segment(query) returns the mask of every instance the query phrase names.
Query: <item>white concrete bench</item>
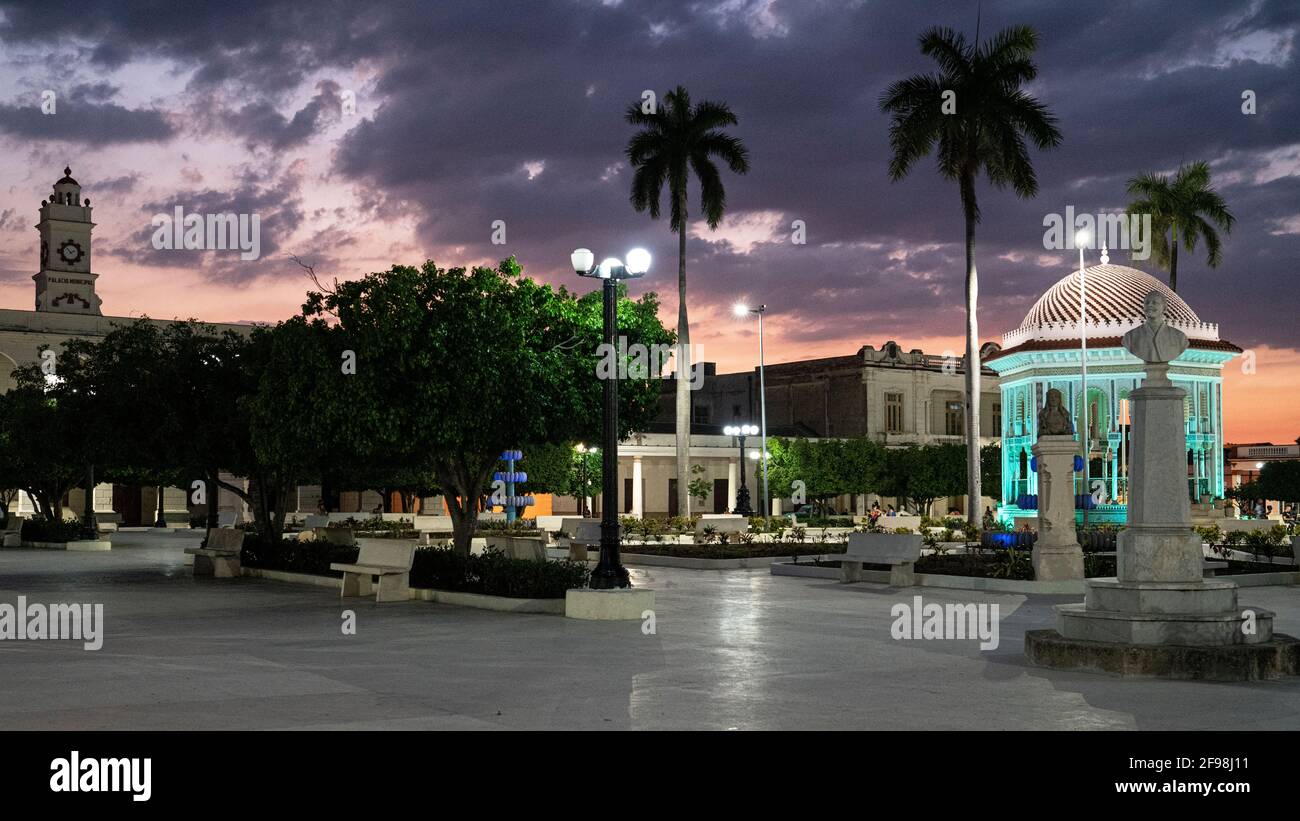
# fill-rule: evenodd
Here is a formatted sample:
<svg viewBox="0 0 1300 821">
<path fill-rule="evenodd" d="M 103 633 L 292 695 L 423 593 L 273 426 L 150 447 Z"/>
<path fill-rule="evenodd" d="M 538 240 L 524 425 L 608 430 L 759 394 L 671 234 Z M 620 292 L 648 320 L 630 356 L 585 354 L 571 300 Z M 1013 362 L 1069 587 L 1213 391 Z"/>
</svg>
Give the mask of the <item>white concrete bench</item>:
<svg viewBox="0 0 1300 821">
<path fill-rule="evenodd" d="M 21 547 L 21 530 L 24 519 L 11 512 L 4 526 L 0 528 L 0 547 Z"/>
<path fill-rule="evenodd" d="M 747 517 L 735 514 L 704 514 L 697 521 L 695 525 L 695 533 L 696 537 L 703 536 L 705 527 L 712 527 L 716 533 L 722 534 L 741 533 L 747 532 L 749 528 L 749 522 Z"/>
<path fill-rule="evenodd" d="M 240 555 L 245 534 L 243 530 L 228 528 L 217 528 L 210 531 L 206 545 L 202 547 L 186 548 L 184 552 L 194 556 L 193 575 L 198 576 L 213 576 L 217 578 L 226 578 L 239 577 L 241 572 Z"/>
<path fill-rule="evenodd" d="M 312 531 L 316 541 L 342 547 L 352 547 L 358 545 L 352 529 L 347 527 L 314 527 Z"/>
<path fill-rule="evenodd" d="M 907 587 L 915 584 L 914 564 L 920 556 L 922 536 L 914 534 L 865 533 L 855 532 L 850 535 L 846 552 L 840 559 L 842 583 L 862 581 L 862 564 L 877 564 L 890 566 L 890 586 Z"/>
<path fill-rule="evenodd" d="M 361 544 L 356 564 L 330 563 L 331 570 L 343 571 L 341 597 L 369 596 L 372 591 L 372 577 L 378 577 L 379 581 L 376 593 L 376 602 L 406 601 L 409 597 L 409 573 L 413 563 L 415 545 L 411 543 L 374 541 Z"/>
<path fill-rule="evenodd" d="M 536 561 L 546 561 L 545 540 L 540 536 L 504 536 L 490 535 L 486 537 L 486 548 L 496 550 L 511 558 L 524 559 Z"/>
<path fill-rule="evenodd" d="M 581 517 L 564 517 L 560 532 L 569 535 L 568 546 L 570 560 L 587 562 L 587 553 L 589 549 L 599 550 L 601 542 L 601 523 L 600 519 Z"/>
</svg>

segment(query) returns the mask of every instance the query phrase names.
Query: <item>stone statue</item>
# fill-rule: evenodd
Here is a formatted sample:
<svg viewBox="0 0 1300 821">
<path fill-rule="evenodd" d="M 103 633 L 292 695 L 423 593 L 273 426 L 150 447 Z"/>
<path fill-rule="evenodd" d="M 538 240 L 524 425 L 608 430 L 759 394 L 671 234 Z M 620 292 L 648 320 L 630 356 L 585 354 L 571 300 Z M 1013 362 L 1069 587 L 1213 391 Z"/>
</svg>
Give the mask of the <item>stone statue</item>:
<svg viewBox="0 0 1300 821">
<path fill-rule="evenodd" d="M 1064 406 L 1061 391 L 1055 388 L 1048 390 L 1044 406 L 1040 411 L 1038 417 L 1038 435 L 1072 435 L 1074 431 L 1071 416 Z"/>
<path fill-rule="evenodd" d="M 1185 334 L 1167 324 L 1165 318 L 1168 302 L 1167 298 L 1159 291 L 1151 291 L 1144 299 L 1145 322 L 1124 335 L 1122 343 L 1126 350 L 1148 363 L 1167 363 L 1178 357 L 1189 345 Z"/>
</svg>

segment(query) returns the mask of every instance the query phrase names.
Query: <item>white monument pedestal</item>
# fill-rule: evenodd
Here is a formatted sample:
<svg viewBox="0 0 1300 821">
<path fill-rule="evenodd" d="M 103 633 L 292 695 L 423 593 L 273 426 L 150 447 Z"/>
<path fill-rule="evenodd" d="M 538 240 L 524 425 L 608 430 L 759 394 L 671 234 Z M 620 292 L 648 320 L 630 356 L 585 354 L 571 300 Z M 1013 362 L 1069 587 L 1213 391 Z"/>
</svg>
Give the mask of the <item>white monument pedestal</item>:
<svg viewBox="0 0 1300 821">
<path fill-rule="evenodd" d="M 1076 538 L 1073 484 L 1073 466 L 1077 445 L 1073 435 L 1041 435 L 1032 449 L 1037 461 L 1039 507 L 1038 512 L 1038 537 L 1032 549 L 1032 563 L 1036 581 L 1080 580 L 1084 578 L 1083 554 Z"/>
</svg>

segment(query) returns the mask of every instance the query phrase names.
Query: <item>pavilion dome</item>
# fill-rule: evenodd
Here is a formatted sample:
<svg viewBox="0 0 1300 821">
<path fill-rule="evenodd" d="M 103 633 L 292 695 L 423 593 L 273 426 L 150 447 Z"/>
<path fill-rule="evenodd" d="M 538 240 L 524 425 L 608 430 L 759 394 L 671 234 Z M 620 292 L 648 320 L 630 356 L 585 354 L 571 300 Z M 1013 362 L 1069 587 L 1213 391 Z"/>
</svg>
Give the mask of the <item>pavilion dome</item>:
<svg viewBox="0 0 1300 821">
<path fill-rule="evenodd" d="M 1183 331 L 1190 339 L 1219 340 L 1217 325 L 1203 322 L 1193 309 L 1162 281 L 1140 270 L 1120 265 L 1102 264 L 1089 267 L 1083 272 L 1086 279 L 1086 331 L 1089 338 L 1109 338 L 1121 336 L 1144 321 L 1143 302 L 1149 291 L 1160 291 L 1168 300 L 1167 323 Z M 1080 306 L 1081 274 L 1076 269 L 1052 285 L 1031 308 L 1018 328 L 1004 335 L 1003 349 L 1036 340 L 1078 340 L 1080 336 Z"/>
</svg>

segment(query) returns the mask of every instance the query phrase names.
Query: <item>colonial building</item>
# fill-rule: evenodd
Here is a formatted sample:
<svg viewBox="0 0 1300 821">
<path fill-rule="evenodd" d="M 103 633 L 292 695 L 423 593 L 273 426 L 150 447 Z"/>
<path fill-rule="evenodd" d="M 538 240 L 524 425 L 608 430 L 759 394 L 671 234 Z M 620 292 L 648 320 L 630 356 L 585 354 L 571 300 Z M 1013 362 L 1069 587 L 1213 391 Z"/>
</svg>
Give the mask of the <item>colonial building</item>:
<svg viewBox="0 0 1300 821">
<path fill-rule="evenodd" d="M 892 339 L 878 349 L 868 344 L 852 355 L 769 364 L 765 368 L 768 437 L 845 438 L 868 437 L 890 448 L 923 443 L 965 443 L 964 358 L 939 356 L 916 349 L 905 351 Z M 705 362 L 700 388 L 692 392 L 691 463 L 703 466 L 711 491 L 699 512 L 720 512 L 734 508 L 740 472 L 744 469 L 755 510 L 761 510 L 761 466 L 746 453 L 742 460 L 737 440 L 722 433 L 725 426 L 761 422 L 759 370 L 717 375 L 715 365 Z M 676 513 L 674 381 L 665 379 L 658 418 L 646 430 L 620 446 L 620 474 L 625 512 L 636 515 L 672 515 Z M 997 441 L 1002 412 L 996 372 L 986 367 L 982 370 L 981 445 Z M 838 508 L 846 512 L 862 512 L 874 497 L 861 495 L 837 500 Z M 943 511 L 965 508 L 965 496 L 946 500 Z M 983 346 L 982 359 L 995 355 L 999 347 L 994 342 Z M 746 449 L 757 456 L 759 437 L 749 437 Z M 780 494 L 773 493 L 774 508 L 781 510 Z M 564 510 L 568 500 L 556 500 L 557 510 Z M 983 505 L 995 505 L 997 500 L 985 497 Z"/>
<path fill-rule="evenodd" d="M 1188 494 L 1192 500 L 1219 499 L 1224 495 L 1222 408 L 1222 366 L 1242 350 L 1219 336 L 1217 325 L 1203 321 L 1185 301 L 1156 278 L 1133 268 L 1110 264 L 1103 253 L 1102 264 L 1063 277 L 1040 297 L 1018 328 L 1004 335 L 1002 348 L 986 363 L 1001 376 L 1003 482 L 999 515 L 1006 523 L 1036 515 L 1037 481 L 1031 449 L 1037 438 L 1037 412 L 1050 388 L 1059 388 L 1075 421 L 1076 437 L 1083 419 L 1082 340 L 1087 336 L 1087 393 L 1090 488 L 1082 488 L 1082 473 L 1076 474 L 1076 495 L 1094 498 L 1091 521 L 1122 523 L 1126 520 L 1129 441 L 1128 396 L 1144 376 L 1142 362 L 1122 348 L 1121 336 L 1144 321 L 1143 300 L 1150 291 L 1159 291 L 1168 299 L 1167 322 L 1188 336 L 1189 348 L 1172 362 L 1169 375 L 1174 384 L 1187 392 L 1185 407 Z M 1086 291 L 1086 319 L 1080 324 L 1080 291 Z"/>
<path fill-rule="evenodd" d="M 72 338 L 101 339 L 115 327 L 137 321 L 130 317 L 102 315 L 102 301 L 96 292 L 97 273 L 92 269 L 94 224 L 90 199 L 83 199 L 81 186 L 71 175 L 71 168 L 64 168 L 64 176 L 53 184 L 53 192 L 40 204 L 37 228 L 40 241 L 39 271 L 32 276 L 35 286 L 35 311 L 0 309 L 0 394 L 15 387 L 11 372 L 18 366 L 41 361 L 41 350 L 48 349 L 60 353 L 64 342 Z M 158 508 L 157 488 L 101 484 L 95 488 L 93 506 L 98 518 L 128 525 L 154 524 Z M 163 511 L 168 524 L 187 525 L 191 519 L 186 492 L 179 488 L 166 488 L 163 493 Z M 83 511 L 83 490 L 77 489 L 71 492 L 67 508 L 69 515 Z M 35 508 L 24 493 L 19 496 L 17 513 L 29 516 Z M 225 493 L 221 504 L 232 510 L 239 506 L 233 494 Z M 216 328 L 246 332 L 249 326 L 214 324 Z"/>
</svg>

